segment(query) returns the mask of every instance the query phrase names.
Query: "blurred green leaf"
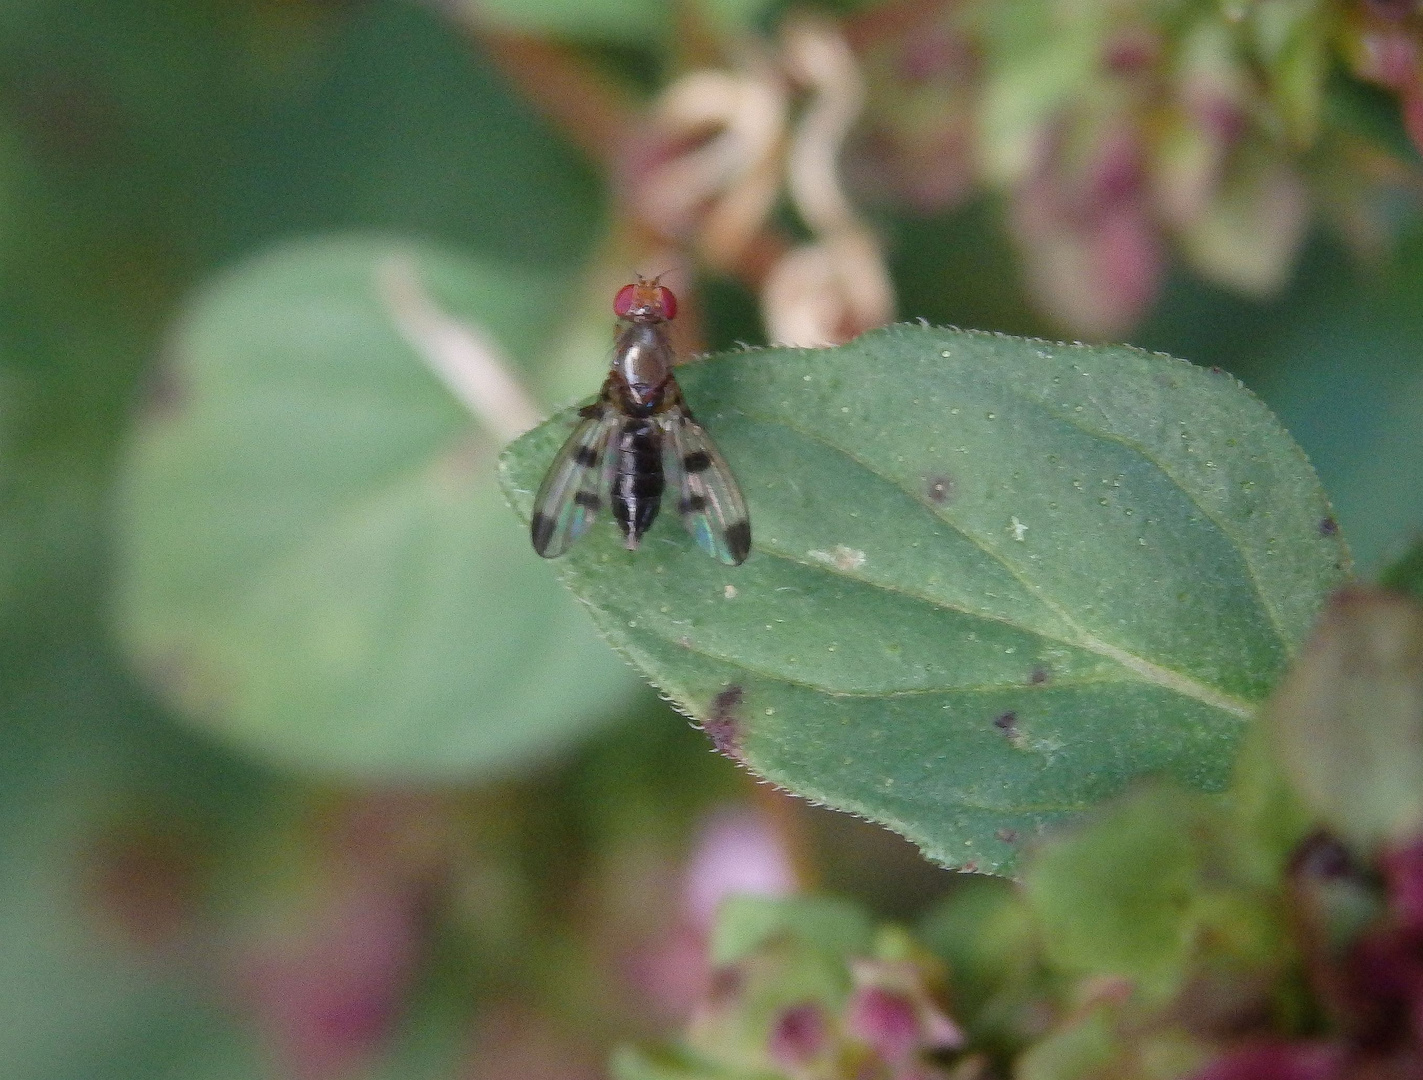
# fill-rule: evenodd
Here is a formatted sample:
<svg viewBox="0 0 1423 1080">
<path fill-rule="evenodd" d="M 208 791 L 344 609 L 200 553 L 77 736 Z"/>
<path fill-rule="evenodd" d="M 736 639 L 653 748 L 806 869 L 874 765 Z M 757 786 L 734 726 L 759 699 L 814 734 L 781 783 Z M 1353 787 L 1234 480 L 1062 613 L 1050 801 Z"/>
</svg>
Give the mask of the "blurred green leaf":
<svg viewBox="0 0 1423 1080">
<path fill-rule="evenodd" d="M 1329 607 L 1298 661 L 1264 712 L 1284 768 L 1304 801 L 1335 833 L 1367 849 L 1387 841 L 1410 841 L 1423 832 L 1423 609 L 1416 601 L 1387 592 L 1359 589 L 1340 593 Z"/>
<path fill-rule="evenodd" d="M 236 146 L 243 154 L 226 180 L 221 206 L 232 233 L 228 251 L 244 252 L 275 237 L 316 230 L 377 229 L 438 238 L 500 263 L 566 273 L 596 240 L 604 224 L 602 185 L 593 169 L 480 50 L 470 32 L 444 11 L 399 0 L 378 0 L 342 10 L 338 34 L 278 69 L 285 78 L 269 109 L 244 127 Z M 281 23 L 275 23 L 272 44 L 282 43 Z"/>
<path fill-rule="evenodd" d="M 480 0 L 478 7 L 480 15 L 513 28 L 535 33 L 616 41 L 644 45 L 666 37 L 673 25 L 674 8 L 657 0 Z"/>
<path fill-rule="evenodd" d="M 1415 542 L 1405 555 L 1387 568 L 1380 578 L 1379 584 L 1385 587 L 1409 593 L 1417 600 L 1423 601 L 1423 539 Z"/>
<path fill-rule="evenodd" d="M 19 673 L 10 667 L 0 699 L 0 726 L 7 747 L 0 764 L 0 929 L 5 945 L 0 951 L 0 1074 L 15 1080 L 64 1080 L 84 1076 L 129 1080 L 249 1080 L 260 1073 L 254 1047 L 186 970 L 138 948 L 118 923 L 95 859 L 101 838 L 136 797 L 157 794 L 172 821 L 196 826 L 232 819 L 266 794 L 261 777 L 211 749 L 170 730 L 135 700 L 132 691 L 93 646 L 71 645 L 54 649 Z M 155 887 L 136 873 L 131 881 L 141 904 L 133 910 L 140 920 L 149 917 L 141 902 L 155 899 Z"/>
<path fill-rule="evenodd" d="M 1026 990 L 1038 966 L 1038 937 L 1020 887 L 1001 878 L 964 875 L 949 896 L 922 921 L 918 929 L 927 946 L 948 964 L 953 993 L 952 1000 L 957 1017 L 965 1022 L 978 1040 L 989 1036 L 986 1030 L 1002 1026 L 1007 1018 L 1005 1007 L 991 1008 L 994 998 L 1006 999 Z M 1025 992 L 1018 999 L 1030 1001 Z"/>
<path fill-rule="evenodd" d="M 1417 419 L 1423 412 L 1423 357 L 1415 327 L 1368 314 L 1367 305 L 1361 311 L 1318 322 L 1301 319 L 1284 328 L 1275 346 L 1287 361 L 1253 382 L 1289 420 L 1318 467 L 1337 505 L 1337 518 L 1358 543 L 1360 560 L 1365 566 L 1378 564 L 1423 525 L 1423 439 L 1419 439 Z"/>
<path fill-rule="evenodd" d="M 1301 843 L 1316 826 L 1315 818 L 1302 803 L 1287 776 L 1265 725 L 1255 721 L 1246 731 L 1236 758 L 1229 797 L 1231 808 L 1228 824 L 1233 868 L 1241 879 L 1263 888 L 1277 888 Z"/>
<path fill-rule="evenodd" d="M 519 30 L 536 33 L 646 46 L 667 39 L 677 26 L 678 7 L 656 0 L 478 0 L 478 17 L 493 20 Z M 697 0 L 696 7 L 716 27 L 726 33 L 744 32 L 773 6 L 775 0 Z"/>
<path fill-rule="evenodd" d="M 685 1047 L 659 1048 L 652 1050 L 640 1047 L 624 1046 L 616 1050 L 608 1065 L 610 1075 L 616 1080 L 751 1080 L 745 1070 L 724 1068 L 721 1064 L 702 1060 Z M 766 1080 L 763 1076 L 755 1080 Z"/>
<path fill-rule="evenodd" d="M 732 895 L 724 901 L 719 911 L 710 948 L 712 962 L 719 965 L 733 963 L 766 946 L 769 941 L 783 935 L 793 938 L 803 946 L 842 958 L 868 952 L 871 945 L 873 927 L 866 913 L 852 902 L 829 897 L 780 898 L 751 895 Z"/>
<path fill-rule="evenodd" d="M 1112 1023 L 1109 1010 L 1099 1006 L 1051 1032 L 1031 1046 L 1015 1064 L 1015 1076 L 1020 1080 L 1086 1080 L 1109 1073 L 1115 1059 L 1121 1054 L 1123 1039 Z"/>
<path fill-rule="evenodd" d="M 589 605 L 608 639 L 754 769 L 799 793 L 892 826 L 941 862 L 996 870 L 1012 863 L 1015 838 L 1112 794 L 1144 772 L 1167 772 L 1195 788 L 1222 788 L 1241 721 L 1268 692 L 1349 558 L 1336 531 L 1320 529 L 1329 507 L 1301 453 L 1269 413 L 1230 377 L 1129 349 L 1068 346 L 954 331 L 896 326 L 835 350 L 755 352 L 683 367 L 682 384 L 738 473 L 749 500 L 756 551 L 745 566 L 729 570 L 699 554 L 669 513 L 636 555 L 624 552 L 611 525 L 603 524 L 560 564 L 562 579 Z M 503 459 L 505 487 L 522 512 L 570 421 L 568 414 L 514 443 Z"/>
<path fill-rule="evenodd" d="M 121 476 L 119 630 L 131 657 L 165 698 L 187 715 L 260 753 L 317 769 L 387 776 L 486 776 L 568 743 L 625 698 L 632 679 L 597 640 L 576 606 L 550 581 L 500 502 L 493 475 L 497 444 L 463 410 L 398 335 L 376 294 L 375 269 L 394 250 L 414 254 L 424 283 L 445 307 L 489 332 L 516 356 L 529 357 L 545 328 L 529 316 L 530 295 L 546 301 L 551 282 L 371 237 L 296 244 L 251 262 L 221 278 L 189 308 L 169 348 L 167 368 L 136 430 Z"/>
<path fill-rule="evenodd" d="M 1178 989 L 1193 947 L 1193 933 L 1203 866 L 1203 836 L 1218 821 L 1218 806 L 1193 795 L 1157 788 L 1113 808 L 1106 817 L 1039 850 L 1026 873 L 1026 889 L 1041 929 L 1042 948 L 1052 964 L 1073 976 L 1110 975 L 1129 978 L 1149 994 Z"/>
</svg>

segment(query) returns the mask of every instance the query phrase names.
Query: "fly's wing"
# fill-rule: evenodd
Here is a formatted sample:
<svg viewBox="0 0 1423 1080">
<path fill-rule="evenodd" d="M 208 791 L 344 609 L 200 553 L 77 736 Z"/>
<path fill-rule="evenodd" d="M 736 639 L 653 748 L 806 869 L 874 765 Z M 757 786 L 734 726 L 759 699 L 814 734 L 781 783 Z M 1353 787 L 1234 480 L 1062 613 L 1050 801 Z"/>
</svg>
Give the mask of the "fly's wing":
<svg viewBox="0 0 1423 1080">
<path fill-rule="evenodd" d="M 706 431 L 685 410 L 677 409 L 664 419 L 663 462 L 668 483 L 679 495 L 678 508 L 685 526 L 699 547 L 723 563 L 737 566 L 747 558 L 751 543 L 751 533 L 745 502 L 729 467 Z"/>
<path fill-rule="evenodd" d="M 609 438 L 619 422 L 609 409 L 583 419 L 568 438 L 550 466 L 535 498 L 531 523 L 531 537 L 534 549 L 541 557 L 554 558 L 562 554 L 589 529 L 599 511 L 609 500 L 616 457 L 608 452 Z"/>
</svg>

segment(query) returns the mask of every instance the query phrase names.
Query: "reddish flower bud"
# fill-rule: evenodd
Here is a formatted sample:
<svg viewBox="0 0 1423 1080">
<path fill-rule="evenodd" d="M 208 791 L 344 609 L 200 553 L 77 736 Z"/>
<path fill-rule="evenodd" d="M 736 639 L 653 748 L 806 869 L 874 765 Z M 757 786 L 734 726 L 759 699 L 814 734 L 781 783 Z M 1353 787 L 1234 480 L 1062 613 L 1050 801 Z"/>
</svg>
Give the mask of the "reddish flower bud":
<svg viewBox="0 0 1423 1080">
<path fill-rule="evenodd" d="M 872 985 L 858 989 L 850 1000 L 845 1019 L 846 1030 L 855 1038 L 869 1044 L 885 1061 L 896 1062 L 904 1060 L 921 1048 L 921 1030 L 914 1002 L 905 996 Z"/>
<path fill-rule="evenodd" d="M 778 1065 L 793 1069 L 811 1064 L 825 1053 L 830 1045 L 829 1024 L 823 1008 L 817 1002 L 806 1002 L 787 1009 L 781 1013 L 772 1028 L 768 1044 L 769 1055 Z"/>
</svg>

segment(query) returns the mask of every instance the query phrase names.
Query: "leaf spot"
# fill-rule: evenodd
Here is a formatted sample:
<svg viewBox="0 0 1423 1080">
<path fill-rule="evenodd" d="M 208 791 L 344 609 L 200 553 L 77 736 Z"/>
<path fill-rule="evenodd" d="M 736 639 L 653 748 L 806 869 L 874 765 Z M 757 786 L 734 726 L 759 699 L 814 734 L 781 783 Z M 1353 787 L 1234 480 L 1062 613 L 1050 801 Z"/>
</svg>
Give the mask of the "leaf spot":
<svg viewBox="0 0 1423 1080">
<path fill-rule="evenodd" d="M 847 547 L 843 545 L 836 545 L 830 552 L 811 550 L 807 552 L 808 557 L 827 565 L 834 566 L 838 571 L 847 572 L 856 570 L 864 566 L 867 560 L 867 556 L 863 551 Z"/>
<path fill-rule="evenodd" d="M 712 701 L 707 719 L 701 724 L 701 729 L 707 734 L 716 750 L 725 755 L 739 760 L 741 756 L 741 723 L 733 714 L 743 701 L 744 691 L 739 684 L 728 684 Z"/>
<path fill-rule="evenodd" d="M 1328 537 L 1336 535 L 1338 531 L 1338 522 L 1331 516 L 1326 516 L 1319 523 L 1319 533 L 1323 536 Z"/>
<path fill-rule="evenodd" d="M 1029 683 L 1032 685 L 1040 685 L 1049 681 L 1051 674 L 1048 668 L 1039 664 L 1033 668 L 1029 677 Z"/>
<path fill-rule="evenodd" d="M 734 585 L 728 584 L 724 586 L 723 594 L 725 599 L 730 600 L 736 598 L 738 591 Z"/>
<path fill-rule="evenodd" d="M 1033 751 L 1042 754 L 1046 760 L 1046 764 L 1051 765 L 1057 759 L 1058 753 L 1067 745 L 1059 738 L 1054 736 L 1033 740 L 1025 745 Z M 1026 741 L 1019 735 L 1018 739 L 1013 744 L 1021 749 Z"/>
<path fill-rule="evenodd" d="M 941 475 L 934 475 L 926 478 L 926 495 L 929 501 L 937 505 L 945 505 L 952 501 L 956 492 L 956 484 L 952 477 Z"/>
<path fill-rule="evenodd" d="M 1015 843 L 1018 838 L 1018 834 L 1016 830 L 1009 828 L 1001 828 L 996 831 L 995 835 L 997 839 L 1004 843 L 1011 844 Z"/>
<path fill-rule="evenodd" d="M 1016 749 L 1022 750 L 1030 748 L 1026 737 L 1017 727 L 1017 716 L 1015 711 L 1009 710 L 996 717 L 993 722 L 995 727 L 1002 731 L 1012 746 Z"/>
</svg>

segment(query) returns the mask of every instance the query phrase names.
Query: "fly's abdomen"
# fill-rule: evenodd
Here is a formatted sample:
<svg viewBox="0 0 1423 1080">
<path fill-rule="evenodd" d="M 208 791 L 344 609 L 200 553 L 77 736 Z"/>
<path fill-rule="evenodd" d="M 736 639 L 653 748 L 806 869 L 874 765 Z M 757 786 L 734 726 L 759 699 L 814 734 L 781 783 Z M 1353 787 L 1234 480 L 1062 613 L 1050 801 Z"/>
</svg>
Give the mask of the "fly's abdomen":
<svg viewBox="0 0 1423 1080">
<path fill-rule="evenodd" d="M 624 423 L 611 448 L 617 455 L 617 467 L 612 494 L 614 515 L 626 539 L 627 547 L 634 550 L 657 516 L 665 483 L 661 455 L 661 436 L 657 427 L 649 420 L 631 419 Z"/>
</svg>

